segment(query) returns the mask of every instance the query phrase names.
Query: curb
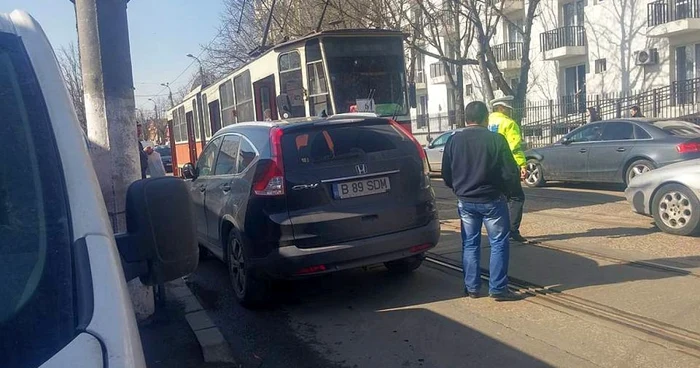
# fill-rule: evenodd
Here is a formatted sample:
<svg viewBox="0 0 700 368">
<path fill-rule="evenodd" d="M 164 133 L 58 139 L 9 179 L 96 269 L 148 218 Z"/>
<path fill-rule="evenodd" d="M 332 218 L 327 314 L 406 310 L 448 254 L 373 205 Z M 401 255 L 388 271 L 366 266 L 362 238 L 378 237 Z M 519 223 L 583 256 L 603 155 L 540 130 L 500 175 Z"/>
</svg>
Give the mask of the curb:
<svg viewBox="0 0 700 368">
<path fill-rule="evenodd" d="M 234 359 L 229 346 L 219 329 L 209 317 L 207 313 L 186 284 L 183 277 L 168 283 L 168 291 L 176 300 L 184 305 L 185 313 L 185 317 L 191 329 L 194 333 L 201 348 L 205 363 L 235 363 Z"/>
</svg>

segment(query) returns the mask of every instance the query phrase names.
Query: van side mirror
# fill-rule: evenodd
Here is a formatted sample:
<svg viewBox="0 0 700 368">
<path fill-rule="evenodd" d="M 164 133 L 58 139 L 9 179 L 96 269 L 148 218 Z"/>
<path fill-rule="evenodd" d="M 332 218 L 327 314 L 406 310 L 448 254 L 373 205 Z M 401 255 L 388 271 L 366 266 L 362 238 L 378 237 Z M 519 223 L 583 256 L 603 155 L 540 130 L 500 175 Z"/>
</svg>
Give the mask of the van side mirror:
<svg viewBox="0 0 700 368">
<path fill-rule="evenodd" d="M 283 93 L 276 97 L 276 103 L 280 119 L 286 119 L 291 117 L 291 102 L 288 94 Z"/>
<path fill-rule="evenodd" d="M 417 106 L 417 99 L 416 94 L 417 96 L 416 88 L 416 84 L 414 83 L 410 83 L 409 86 L 409 96 L 408 94 L 409 100 L 409 104 L 411 108 L 416 108 Z"/>
<path fill-rule="evenodd" d="M 127 232 L 116 236 L 117 243 L 127 281 L 139 277 L 144 284 L 151 285 L 164 283 L 192 273 L 198 266 L 199 255 L 193 213 L 193 204 L 186 184 L 182 179 L 173 177 L 160 177 L 136 181 L 127 189 L 126 212 Z"/>
<path fill-rule="evenodd" d="M 196 170 L 193 164 L 191 163 L 185 163 L 187 164 L 183 165 L 182 172 L 184 178 L 187 179 L 195 179 L 196 177 Z"/>
</svg>

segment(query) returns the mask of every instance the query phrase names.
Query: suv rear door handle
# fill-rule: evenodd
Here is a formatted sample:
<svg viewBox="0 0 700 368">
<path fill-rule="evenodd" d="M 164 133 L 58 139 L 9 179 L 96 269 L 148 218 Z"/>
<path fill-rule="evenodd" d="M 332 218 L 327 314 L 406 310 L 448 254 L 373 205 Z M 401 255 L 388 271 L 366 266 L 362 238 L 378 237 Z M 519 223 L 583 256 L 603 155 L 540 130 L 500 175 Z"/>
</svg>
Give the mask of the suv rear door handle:
<svg viewBox="0 0 700 368">
<path fill-rule="evenodd" d="M 626 148 L 622 147 L 620 147 L 615 150 L 618 152 L 625 152 L 626 150 Z"/>
<path fill-rule="evenodd" d="M 587 149 L 583 148 L 578 151 L 581 153 L 586 153 L 587 151 Z"/>
<path fill-rule="evenodd" d="M 444 152 L 444 148 L 440 148 L 442 149 L 439 149 L 439 152 Z"/>
<path fill-rule="evenodd" d="M 206 186 L 202 184 L 198 186 L 199 191 L 201 192 L 205 192 L 206 188 Z"/>
<path fill-rule="evenodd" d="M 226 184 L 222 184 L 220 187 L 225 194 L 231 190 L 231 186 L 230 183 L 224 183 Z"/>
</svg>

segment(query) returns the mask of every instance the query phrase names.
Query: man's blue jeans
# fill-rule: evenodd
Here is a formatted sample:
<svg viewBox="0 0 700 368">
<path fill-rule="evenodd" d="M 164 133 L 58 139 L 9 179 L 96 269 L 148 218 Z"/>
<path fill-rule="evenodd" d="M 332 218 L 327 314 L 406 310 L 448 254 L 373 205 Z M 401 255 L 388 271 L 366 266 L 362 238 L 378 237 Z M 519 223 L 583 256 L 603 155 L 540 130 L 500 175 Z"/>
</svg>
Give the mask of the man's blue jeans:
<svg viewBox="0 0 700 368">
<path fill-rule="evenodd" d="M 489 294 L 498 294 L 507 292 L 509 252 L 510 223 L 508 205 L 504 197 L 490 202 L 482 203 L 466 202 L 459 199 L 458 208 L 458 213 L 461 219 L 461 231 L 463 251 L 463 258 L 464 280 L 467 292 L 478 293 L 481 285 L 480 272 L 481 231 L 482 223 L 486 226 L 491 248 Z"/>
</svg>

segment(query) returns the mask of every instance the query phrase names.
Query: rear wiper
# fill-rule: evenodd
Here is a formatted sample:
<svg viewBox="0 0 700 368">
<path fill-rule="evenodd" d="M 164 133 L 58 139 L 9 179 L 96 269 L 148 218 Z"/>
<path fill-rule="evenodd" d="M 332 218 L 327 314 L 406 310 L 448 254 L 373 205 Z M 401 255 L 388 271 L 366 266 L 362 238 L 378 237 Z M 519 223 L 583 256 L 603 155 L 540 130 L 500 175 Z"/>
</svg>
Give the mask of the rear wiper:
<svg viewBox="0 0 700 368">
<path fill-rule="evenodd" d="M 331 161 L 348 159 L 362 156 L 362 152 L 356 152 L 350 152 L 345 154 L 332 156 L 328 156 L 318 159 L 312 161 L 315 163 L 319 163 Z"/>
</svg>

